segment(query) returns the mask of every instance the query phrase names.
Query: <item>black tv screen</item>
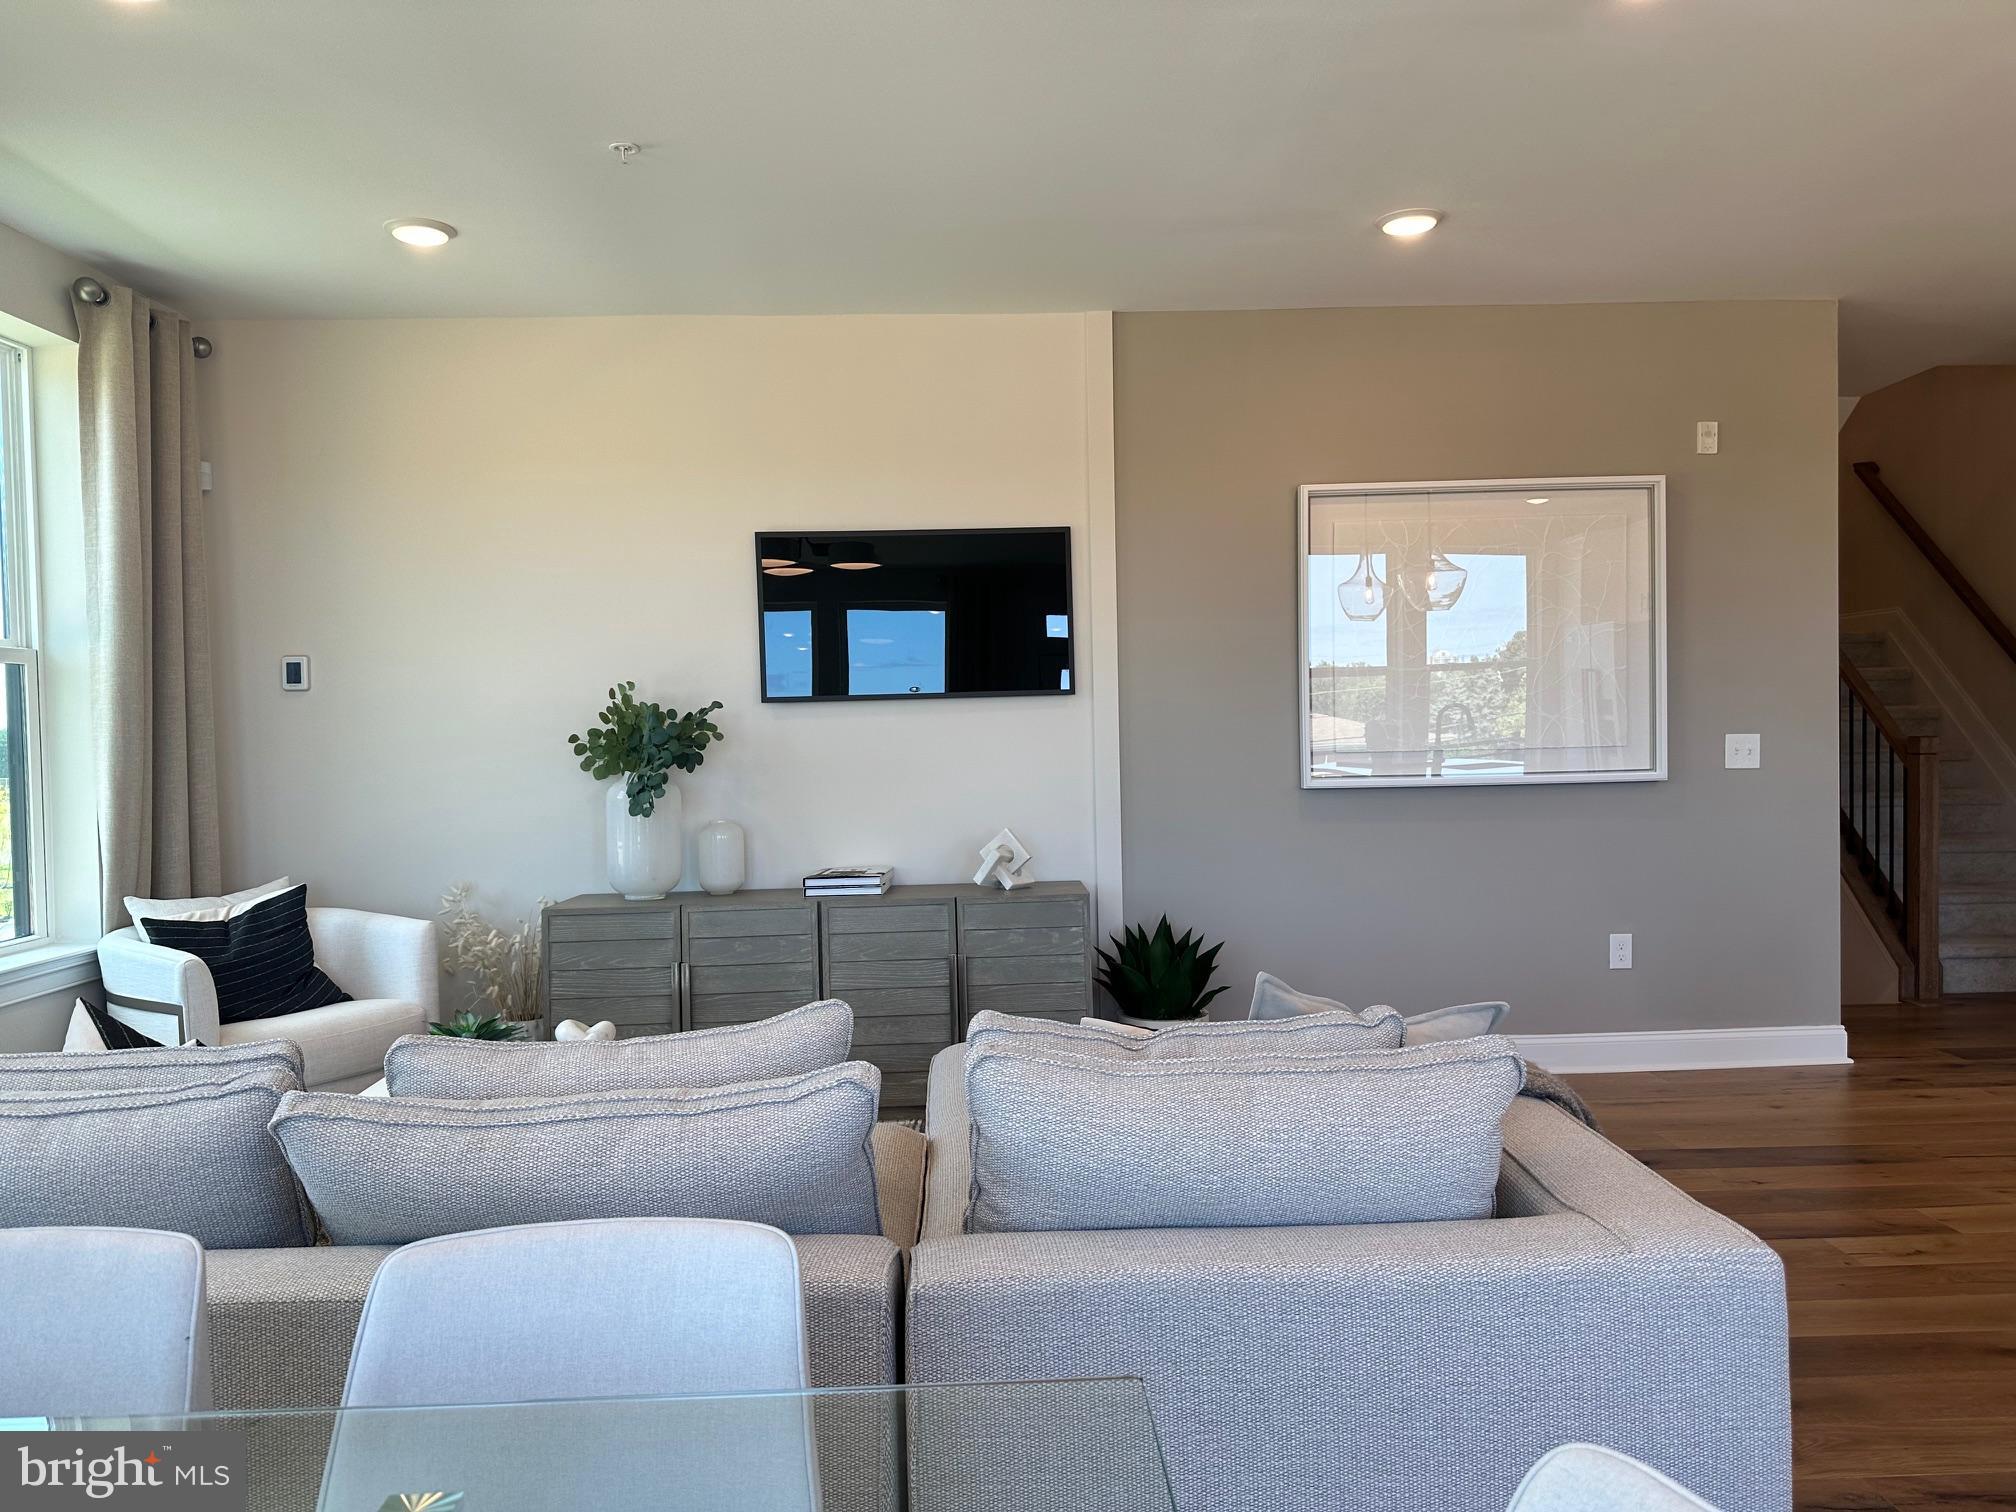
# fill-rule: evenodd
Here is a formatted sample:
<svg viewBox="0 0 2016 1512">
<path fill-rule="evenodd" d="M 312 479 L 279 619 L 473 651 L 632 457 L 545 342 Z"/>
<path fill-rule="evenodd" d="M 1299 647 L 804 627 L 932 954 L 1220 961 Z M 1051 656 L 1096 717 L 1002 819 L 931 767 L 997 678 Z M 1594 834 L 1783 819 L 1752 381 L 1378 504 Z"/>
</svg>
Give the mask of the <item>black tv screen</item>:
<svg viewBox="0 0 2016 1512">
<path fill-rule="evenodd" d="M 1066 694 L 1073 691 L 1070 531 L 1060 528 L 759 534 L 757 538 L 762 694 L 765 702 Z"/>
</svg>

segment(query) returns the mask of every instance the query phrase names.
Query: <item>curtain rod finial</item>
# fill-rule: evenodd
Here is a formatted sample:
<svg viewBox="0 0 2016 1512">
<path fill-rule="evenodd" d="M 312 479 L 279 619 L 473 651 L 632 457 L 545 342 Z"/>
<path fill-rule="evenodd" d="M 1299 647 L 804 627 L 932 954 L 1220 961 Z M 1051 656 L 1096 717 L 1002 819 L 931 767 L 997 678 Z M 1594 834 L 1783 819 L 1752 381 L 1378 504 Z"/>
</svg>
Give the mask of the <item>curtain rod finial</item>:
<svg viewBox="0 0 2016 1512">
<path fill-rule="evenodd" d="M 99 281 L 87 276 L 76 279 L 71 286 L 72 294 L 82 302 L 94 305 L 103 305 L 109 301 L 109 293 Z"/>
<path fill-rule="evenodd" d="M 213 345 L 209 338 L 200 335 L 192 337 L 192 347 L 194 355 L 198 360 L 208 358 L 214 350 Z"/>
</svg>

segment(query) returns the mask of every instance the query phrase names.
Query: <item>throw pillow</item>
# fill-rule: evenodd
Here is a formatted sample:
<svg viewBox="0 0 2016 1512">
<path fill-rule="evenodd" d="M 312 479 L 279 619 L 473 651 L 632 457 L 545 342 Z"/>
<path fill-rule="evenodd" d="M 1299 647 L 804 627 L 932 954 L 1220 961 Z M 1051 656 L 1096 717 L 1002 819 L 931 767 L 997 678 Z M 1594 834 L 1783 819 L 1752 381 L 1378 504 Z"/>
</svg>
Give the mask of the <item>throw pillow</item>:
<svg viewBox="0 0 2016 1512">
<path fill-rule="evenodd" d="M 229 1080 L 257 1071 L 272 1071 L 288 1077 L 290 1086 L 302 1085 L 303 1059 L 301 1050 L 290 1041 L 270 1040 L 223 1047 L 159 1046 L 109 1052 L 81 1053 L 74 1051 L 0 1054 L 0 1091 L 62 1092 L 170 1087 Z"/>
<path fill-rule="evenodd" d="M 604 1092 L 574 1097 L 462 1100 L 293 1093 L 284 1100 L 271 1128 L 336 1244 L 399 1244 L 436 1235 L 525 1223 L 658 1215 L 765 1222 L 792 1234 L 880 1233 L 871 1136 L 877 1114 L 879 1071 L 856 1061 L 797 1077 L 706 1089 Z"/>
<path fill-rule="evenodd" d="M 283 877 L 272 882 L 222 895 L 180 899 L 152 899 L 129 896 L 123 899 L 125 909 L 141 939 L 152 942 L 148 924 L 155 919 L 189 918 L 207 920 L 225 919 L 258 901 L 285 891 L 293 886 L 291 879 Z"/>
<path fill-rule="evenodd" d="M 0 1091 L 0 1226 L 103 1226 L 159 1229 L 189 1234 L 208 1249 L 297 1247 L 312 1243 L 310 1220 L 302 1195 L 267 1126 L 297 1080 L 290 1073 L 270 1067 L 225 1080 L 111 1090 L 51 1090 L 9 1085 Z M 101 1057 L 117 1063 L 158 1052 L 139 1050 Z"/>
<path fill-rule="evenodd" d="M 994 1048 L 969 1051 L 966 1076 L 972 1162 L 968 1232 L 1330 1225 L 1472 1219 L 1491 1216 L 1502 1151 L 1501 1119 L 1523 1082 L 1523 1065 L 1509 1040 L 1491 1037 L 1407 1048 L 1304 1057 L 1272 1056 L 1122 1062 L 1109 1058 Z"/>
<path fill-rule="evenodd" d="M 1135 1060 L 1156 1060 L 1232 1055 L 1285 1054 L 1299 1055 L 1397 1048 L 1402 1042 L 1401 1020 L 1392 1009 L 1369 1010 L 1366 1016 L 1341 1008 L 1333 1012 L 1304 1014 L 1288 1020 L 1185 1023 L 1140 1036 L 1123 1026 L 1094 1022 L 1075 1025 L 985 1010 L 972 1016 L 966 1040 L 970 1047 L 1015 1046 Z"/>
<path fill-rule="evenodd" d="M 612 1041 L 482 1041 L 443 1036 L 405 1036 L 393 1043 L 384 1060 L 388 1087 L 393 1097 L 478 1098 L 566 1096 L 605 1091 L 711 1087 L 800 1075 L 845 1063 L 853 1038 L 853 1012 L 845 1002 L 825 999 L 754 1023 Z"/>
<path fill-rule="evenodd" d="M 1409 1016 L 1405 1020 L 1404 1044 L 1412 1044 L 1463 1039 L 1493 1034 L 1509 1009 L 1506 1002 L 1481 1002 L 1447 1007 Z"/>
<path fill-rule="evenodd" d="M 151 1038 L 114 1017 L 107 1011 L 79 998 L 74 1002 L 72 1015 L 67 1027 L 63 1051 L 71 1053 L 150 1048 L 163 1048 L 162 1043 Z"/>
<path fill-rule="evenodd" d="M 208 966 L 216 989 L 220 1022 L 226 1024 L 282 1016 L 352 1000 L 315 964 L 313 943 L 306 917 L 306 883 L 245 905 L 225 918 L 162 917 L 149 920 L 149 934 L 153 943 L 197 956 Z"/>
<path fill-rule="evenodd" d="M 1402 1043 L 1409 1045 L 1474 1037 L 1493 1033 L 1510 1006 L 1500 1001 L 1451 1006 L 1405 1017 Z M 1299 1015 L 1350 1010 L 1340 1002 L 1296 990 L 1277 977 L 1263 971 L 1257 975 L 1248 1021 L 1291 1019 Z M 1394 1009 L 1383 1005 L 1363 1011 L 1375 1015 L 1396 1013 Z"/>
</svg>

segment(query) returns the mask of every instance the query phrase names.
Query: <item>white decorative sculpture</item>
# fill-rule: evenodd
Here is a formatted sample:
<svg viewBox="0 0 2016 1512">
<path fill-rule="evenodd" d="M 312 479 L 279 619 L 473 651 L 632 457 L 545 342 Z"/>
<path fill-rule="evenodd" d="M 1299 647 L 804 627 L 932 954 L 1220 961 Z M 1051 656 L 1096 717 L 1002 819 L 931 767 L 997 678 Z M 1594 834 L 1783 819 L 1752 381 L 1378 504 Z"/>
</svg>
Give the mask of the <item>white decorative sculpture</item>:
<svg viewBox="0 0 2016 1512">
<path fill-rule="evenodd" d="M 981 864 L 973 879 L 974 885 L 983 886 L 994 883 L 1006 890 L 1028 885 L 1036 880 L 1028 871 L 1031 854 L 1011 829 L 1004 828 L 980 850 Z"/>
<path fill-rule="evenodd" d="M 591 1027 L 578 1020 L 569 1019 L 561 1022 L 554 1027 L 553 1040 L 562 1042 L 581 1041 L 613 1041 L 616 1037 L 616 1025 L 609 1021 L 598 1022 Z"/>
</svg>

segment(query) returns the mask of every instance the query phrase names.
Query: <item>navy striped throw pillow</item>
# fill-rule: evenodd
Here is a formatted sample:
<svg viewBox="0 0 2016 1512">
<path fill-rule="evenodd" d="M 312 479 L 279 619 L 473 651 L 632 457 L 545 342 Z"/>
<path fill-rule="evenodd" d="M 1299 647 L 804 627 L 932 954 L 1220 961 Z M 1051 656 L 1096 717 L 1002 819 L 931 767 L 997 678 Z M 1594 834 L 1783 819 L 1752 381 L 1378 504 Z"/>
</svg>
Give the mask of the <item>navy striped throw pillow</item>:
<svg viewBox="0 0 2016 1512">
<path fill-rule="evenodd" d="M 156 918 L 147 922 L 150 942 L 197 956 L 209 967 L 216 988 L 220 1023 L 230 1023 L 276 1017 L 351 1000 L 316 964 L 306 917 L 306 884 L 299 885 L 261 901 L 231 918 L 215 920 Z"/>
</svg>

